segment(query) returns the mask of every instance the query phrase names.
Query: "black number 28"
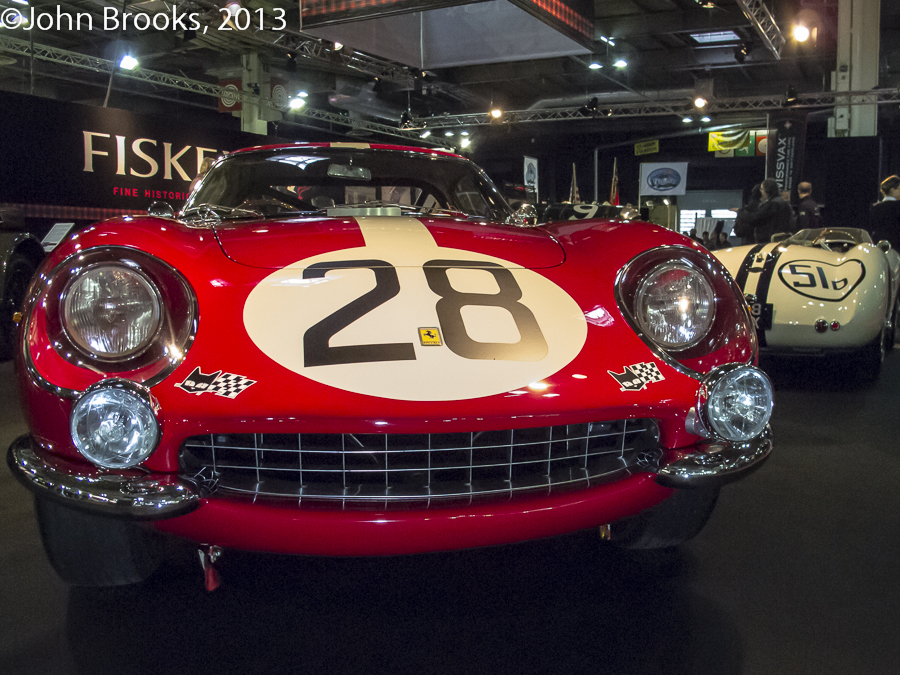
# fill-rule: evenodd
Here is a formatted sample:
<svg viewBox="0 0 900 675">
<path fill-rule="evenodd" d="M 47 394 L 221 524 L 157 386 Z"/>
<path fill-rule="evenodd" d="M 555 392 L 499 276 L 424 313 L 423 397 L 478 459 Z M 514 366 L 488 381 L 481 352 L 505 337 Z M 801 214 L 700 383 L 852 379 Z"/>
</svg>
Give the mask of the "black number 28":
<svg viewBox="0 0 900 675">
<path fill-rule="evenodd" d="M 502 266 L 492 263 L 452 260 L 432 260 L 423 265 L 427 283 L 432 291 L 440 297 L 435 307 L 447 347 L 459 356 L 469 359 L 531 361 L 541 360 L 548 352 L 547 344 L 532 312 L 519 302 L 522 292 L 511 272 Z M 416 360 L 414 343 L 392 343 L 328 346 L 331 337 L 397 295 L 400 289 L 396 268 L 380 259 L 347 261 L 318 263 L 304 270 L 303 279 L 324 278 L 328 271 L 340 269 L 371 269 L 375 276 L 376 287 L 339 309 L 309 328 L 304 335 L 304 363 L 306 367 L 341 364 L 386 361 Z M 515 323 L 521 339 L 515 343 L 482 343 L 471 339 L 466 331 L 461 312 L 463 307 L 472 305 L 504 308 L 509 312 Z M 481 269 L 492 273 L 500 291 L 494 294 L 462 293 L 451 287 L 447 272 L 453 269 Z"/>
</svg>

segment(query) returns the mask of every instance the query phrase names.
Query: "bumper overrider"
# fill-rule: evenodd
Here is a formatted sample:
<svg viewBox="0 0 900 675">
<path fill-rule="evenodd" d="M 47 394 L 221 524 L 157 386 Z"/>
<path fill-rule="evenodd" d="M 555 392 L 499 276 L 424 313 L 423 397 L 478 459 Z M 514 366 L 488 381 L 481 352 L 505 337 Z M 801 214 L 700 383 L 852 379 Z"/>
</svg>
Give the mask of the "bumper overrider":
<svg viewBox="0 0 900 675">
<path fill-rule="evenodd" d="M 772 408 L 772 387 L 766 375 L 752 365 L 730 364 L 715 369 L 702 379 L 696 405 L 684 420 L 687 431 L 701 438 L 695 445 L 665 452 L 655 474 L 655 482 L 663 487 L 681 489 L 717 487 L 741 478 L 759 467 L 772 451 L 772 434 L 768 423 Z M 97 466 L 86 469 L 85 464 L 73 462 L 41 451 L 27 434 L 12 442 L 8 452 L 8 464 L 17 479 L 39 496 L 61 502 L 71 507 L 102 514 L 140 520 L 162 520 L 185 515 L 198 508 L 214 489 L 214 483 L 203 483 L 175 474 L 149 473 L 133 466 L 118 466 L 82 449 L 76 437 L 75 443 Z M 105 380 L 86 391 L 73 409 L 77 412 L 83 400 L 109 390 L 137 392 L 131 400 L 111 399 L 103 405 L 122 406 L 122 413 L 140 414 L 144 425 L 148 417 L 140 409 L 140 400 L 151 401 L 148 391 L 140 394 L 132 383 L 125 384 L 120 380 Z M 98 431 L 116 438 L 115 429 Z M 143 453 L 129 461 L 142 461 Z"/>
</svg>

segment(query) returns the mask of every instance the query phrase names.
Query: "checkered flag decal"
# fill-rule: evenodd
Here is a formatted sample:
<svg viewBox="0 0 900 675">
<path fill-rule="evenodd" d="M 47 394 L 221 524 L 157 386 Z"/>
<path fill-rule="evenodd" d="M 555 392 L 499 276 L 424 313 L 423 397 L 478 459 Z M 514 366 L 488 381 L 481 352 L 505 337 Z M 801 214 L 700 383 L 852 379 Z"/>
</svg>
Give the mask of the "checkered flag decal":
<svg viewBox="0 0 900 675">
<path fill-rule="evenodd" d="M 213 393 L 220 396 L 232 399 L 255 383 L 255 381 L 240 375 L 217 371 L 207 374 L 203 373 L 199 368 L 195 368 L 193 372 L 182 382 L 176 386 L 191 394 Z"/>
<path fill-rule="evenodd" d="M 215 380 L 209 388 L 208 391 L 227 398 L 233 399 L 250 386 L 256 382 L 240 375 L 228 373 L 222 373 Z"/>
<path fill-rule="evenodd" d="M 662 381 L 664 378 L 662 374 L 655 363 L 651 362 L 637 363 L 629 367 L 644 383 L 649 384 L 649 383 Z"/>
<path fill-rule="evenodd" d="M 645 388 L 649 383 L 661 381 L 665 379 L 655 363 L 651 362 L 642 362 L 625 367 L 623 373 L 608 372 L 616 381 L 620 386 L 622 391 L 639 391 Z"/>
</svg>

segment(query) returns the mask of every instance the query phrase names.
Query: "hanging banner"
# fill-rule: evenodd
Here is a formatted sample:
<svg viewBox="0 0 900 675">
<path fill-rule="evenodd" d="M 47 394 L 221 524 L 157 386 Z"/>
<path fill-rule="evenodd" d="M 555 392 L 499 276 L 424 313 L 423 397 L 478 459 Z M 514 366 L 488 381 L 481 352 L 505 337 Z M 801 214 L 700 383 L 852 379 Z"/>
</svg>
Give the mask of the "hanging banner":
<svg viewBox="0 0 900 675">
<path fill-rule="evenodd" d="M 650 154 L 654 154 L 659 152 L 659 141 L 657 138 L 656 140 L 639 142 L 634 145 L 634 152 L 635 156 Z"/>
<path fill-rule="evenodd" d="M 524 159 L 524 183 L 526 187 L 534 191 L 534 203 L 539 203 L 538 182 L 538 160 L 535 158 L 525 156 Z"/>
<path fill-rule="evenodd" d="M 770 113 L 766 158 L 766 177 L 775 179 L 782 191 L 789 190 L 792 195 L 796 194 L 796 186 L 801 180 L 803 168 L 807 119 L 807 111 L 786 110 Z"/>
<path fill-rule="evenodd" d="M 750 130 L 743 129 L 718 132 L 710 132 L 708 136 L 708 151 L 713 152 L 736 150 L 749 148 L 752 142 Z"/>
<path fill-rule="evenodd" d="M 686 190 L 686 182 L 688 162 L 669 162 L 667 163 L 641 163 L 640 168 L 640 187 L 639 192 L 641 196 L 652 195 L 684 195 Z"/>
</svg>

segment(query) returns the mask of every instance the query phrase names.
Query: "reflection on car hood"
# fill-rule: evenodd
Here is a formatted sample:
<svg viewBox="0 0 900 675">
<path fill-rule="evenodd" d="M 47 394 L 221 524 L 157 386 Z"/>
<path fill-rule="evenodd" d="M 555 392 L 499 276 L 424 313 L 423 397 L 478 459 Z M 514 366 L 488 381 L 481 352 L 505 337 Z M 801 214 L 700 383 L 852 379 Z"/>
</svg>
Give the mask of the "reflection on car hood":
<svg viewBox="0 0 900 675">
<path fill-rule="evenodd" d="M 234 261 L 248 266 L 266 268 L 304 267 L 307 259 L 327 252 L 366 247 L 370 237 L 388 238 L 398 250 L 410 245 L 423 236 L 430 236 L 439 248 L 474 252 L 507 260 L 513 268 L 541 269 L 559 265 L 565 260 L 565 254 L 560 244 L 545 231 L 501 225 L 491 225 L 452 219 L 393 217 L 304 218 L 224 224 L 215 227 L 216 235 L 225 254 Z"/>
</svg>

